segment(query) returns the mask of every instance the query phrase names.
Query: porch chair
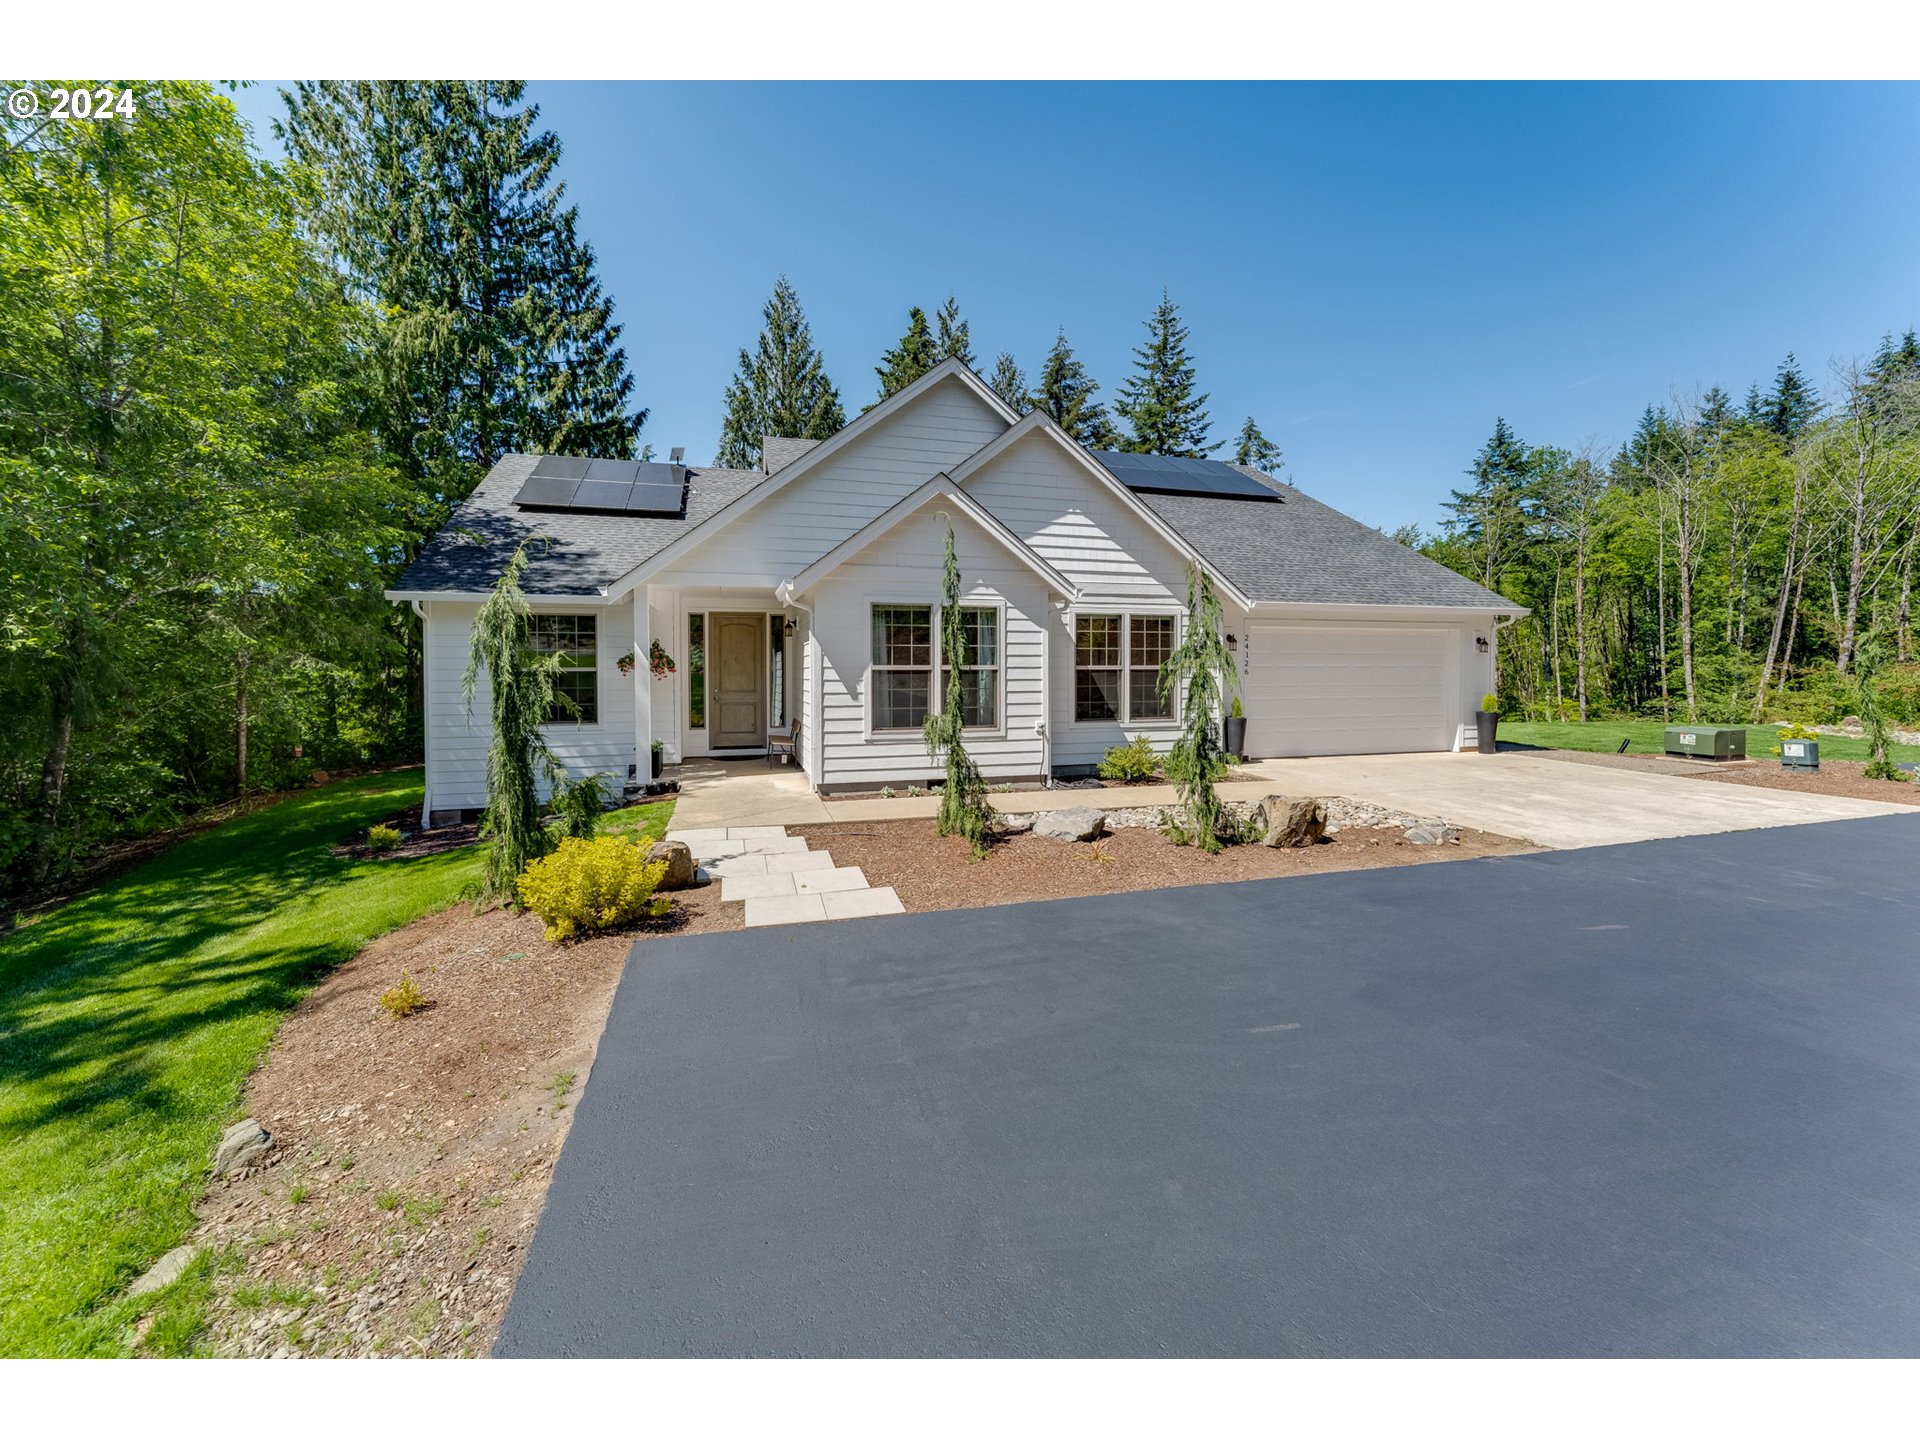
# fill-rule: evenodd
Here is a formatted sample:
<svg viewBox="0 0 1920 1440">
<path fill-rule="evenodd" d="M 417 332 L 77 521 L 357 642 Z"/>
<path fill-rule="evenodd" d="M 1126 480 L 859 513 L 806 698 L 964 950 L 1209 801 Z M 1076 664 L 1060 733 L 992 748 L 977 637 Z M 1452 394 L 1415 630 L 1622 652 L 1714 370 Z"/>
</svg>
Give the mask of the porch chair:
<svg viewBox="0 0 1920 1440">
<path fill-rule="evenodd" d="M 767 750 L 767 763 L 772 766 L 780 756 L 790 757 L 797 764 L 801 730 L 800 723 L 796 717 L 792 722 L 786 735 L 770 733 L 768 737 Z"/>
</svg>

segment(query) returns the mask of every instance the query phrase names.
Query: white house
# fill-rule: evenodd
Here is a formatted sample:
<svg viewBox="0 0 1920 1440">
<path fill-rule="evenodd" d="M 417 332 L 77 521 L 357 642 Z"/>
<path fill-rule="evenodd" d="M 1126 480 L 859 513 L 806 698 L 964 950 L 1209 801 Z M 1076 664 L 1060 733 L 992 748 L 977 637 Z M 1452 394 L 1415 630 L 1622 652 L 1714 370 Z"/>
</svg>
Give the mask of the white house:
<svg viewBox="0 0 1920 1440">
<path fill-rule="evenodd" d="M 473 616 L 516 545 L 534 539 L 524 587 L 535 612 L 535 643 L 562 656 L 561 684 L 576 710 L 557 714 L 546 736 L 571 772 L 646 777 L 655 740 L 669 760 L 766 755 L 771 737 L 796 739 L 797 764 L 823 793 L 928 782 L 940 774 L 921 742 L 921 721 L 945 684 L 938 649 L 944 537 L 954 530 L 970 641 L 964 672 L 972 754 L 990 781 L 1029 781 L 1091 768 L 1109 747 L 1141 733 L 1164 751 L 1180 724 L 1153 677 L 1180 636 L 1189 563 L 1212 576 L 1239 669 L 1250 757 L 1449 750 L 1492 682 L 1497 625 L 1521 608 L 1272 478 L 1219 462 L 1087 451 L 1040 412 L 1017 416 L 964 365 L 948 361 L 821 443 L 768 438 L 761 472 L 523 455 L 504 457 L 388 594 L 415 607 L 425 626 L 427 812 L 435 821 L 484 805 L 485 693 L 468 709 L 460 692 Z M 653 679 L 646 659 L 656 641 L 675 667 Z"/>
</svg>

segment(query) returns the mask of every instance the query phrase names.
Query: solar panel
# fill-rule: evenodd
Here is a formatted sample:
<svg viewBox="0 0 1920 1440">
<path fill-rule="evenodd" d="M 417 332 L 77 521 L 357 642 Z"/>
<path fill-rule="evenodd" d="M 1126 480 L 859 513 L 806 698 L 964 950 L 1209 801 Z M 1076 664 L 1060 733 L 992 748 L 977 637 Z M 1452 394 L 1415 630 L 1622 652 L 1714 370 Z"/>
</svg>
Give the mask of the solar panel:
<svg viewBox="0 0 1920 1440">
<path fill-rule="evenodd" d="M 1097 449 L 1092 454 L 1129 490 L 1264 502 L 1280 502 L 1282 497 L 1260 482 L 1221 461 L 1174 456 L 1148 455 Z"/>
<path fill-rule="evenodd" d="M 635 461 L 589 460 L 581 457 L 541 456 L 513 502 L 522 509 L 620 515 L 681 516 L 685 508 L 688 472 L 685 466 Z"/>
</svg>

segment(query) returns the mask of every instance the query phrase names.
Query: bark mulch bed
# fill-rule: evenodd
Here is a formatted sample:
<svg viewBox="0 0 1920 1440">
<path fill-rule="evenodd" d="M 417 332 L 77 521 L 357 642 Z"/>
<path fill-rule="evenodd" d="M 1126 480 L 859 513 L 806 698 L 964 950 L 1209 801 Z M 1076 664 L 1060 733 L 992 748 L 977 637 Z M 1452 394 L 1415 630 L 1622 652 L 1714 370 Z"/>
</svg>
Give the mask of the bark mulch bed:
<svg viewBox="0 0 1920 1440">
<path fill-rule="evenodd" d="M 1920 783 L 1864 778 L 1865 761 L 1823 759 L 1818 771 L 1787 770 L 1775 761 L 1764 761 L 1747 767 L 1700 773 L 1695 778 L 1719 782 L 1829 795 L 1878 800 L 1920 806 Z"/>
<path fill-rule="evenodd" d="M 249 1085 L 245 1105 L 275 1140 L 265 1167 L 211 1182 L 194 1242 L 214 1252 L 218 1269 L 207 1345 L 227 1355 L 483 1355 L 490 1349 L 532 1232 L 628 950 L 637 938 L 738 928 L 742 906 L 719 904 L 716 886 L 676 893 L 676 915 L 664 922 L 567 946 L 548 945 L 537 917 L 455 907 L 382 938 L 330 975 L 287 1019 Z M 403 970 L 412 975 L 432 1006 L 398 1021 L 380 1012 L 377 997 L 398 983 Z"/>
<path fill-rule="evenodd" d="M 1462 828 L 1458 841 L 1426 846 L 1412 844 L 1398 827 L 1344 829 L 1315 845 L 1296 849 L 1270 849 L 1261 845 L 1235 846 L 1211 858 L 1192 848 L 1175 845 L 1156 829 L 1121 828 L 1099 842 L 1075 843 L 1029 834 L 1000 838 L 975 862 L 964 839 L 938 836 L 930 818 L 882 822 L 852 822 L 790 827 L 788 833 L 806 837 L 810 847 L 831 849 L 836 866 L 860 866 L 871 886 L 893 885 L 908 911 L 962 908 L 1180 886 L 1425 863 L 1483 856 L 1528 853 L 1538 848 L 1524 841 Z"/>
</svg>

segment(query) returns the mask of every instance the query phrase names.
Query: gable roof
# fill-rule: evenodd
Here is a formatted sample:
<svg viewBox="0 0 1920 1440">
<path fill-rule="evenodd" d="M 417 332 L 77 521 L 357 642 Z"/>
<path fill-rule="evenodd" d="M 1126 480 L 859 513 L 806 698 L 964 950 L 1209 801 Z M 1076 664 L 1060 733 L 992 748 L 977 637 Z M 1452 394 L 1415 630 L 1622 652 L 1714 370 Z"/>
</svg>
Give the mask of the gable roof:
<svg viewBox="0 0 1920 1440">
<path fill-rule="evenodd" d="M 856 418 L 832 436 L 786 462 L 762 484 L 693 531 L 684 534 L 619 577 L 605 592 L 616 599 L 705 540 L 709 535 L 739 518 L 836 454 L 888 418 L 902 411 L 935 386 L 951 381 L 963 384 L 1011 426 L 1019 419 L 1004 401 L 965 364 L 956 359 L 944 361 Z"/>
<path fill-rule="evenodd" d="M 962 484 L 1022 440 L 1034 434 L 1045 436 L 1076 461 L 1094 482 L 1105 487 L 1177 553 L 1201 565 L 1235 602 L 1245 607 L 1249 601 L 1229 574 L 1214 564 L 1206 554 L 1169 525 L 1163 517 L 1141 502 L 1146 498 L 1125 487 L 1087 448 L 1072 439 L 1045 411 L 1035 410 L 951 470 L 952 479 Z"/>
<path fill-rule="evenodd" d="M 485 593 L 497 581 L 513 551 L 527 538 L 541 535 L 548 543 L 531 546 L 523 587 L 529 595 L 601 596 L 607 585 L 767 480 L 762 472 L 710 468 L 689 470 L 685 517 L 625 515 L 579 512 L 522 512 L 513 500 L 541 457 L 517 454 L 502 457 L 386 593 L 391 600 Z"/>
<path fill-rule="evenodd" d="M 816 439 L 769 436 L 763 437 L 762 447 L 763 469 L 769 474 L 778 471 L 822 442 Z"/>
<path fill-rule="evenodd" d="M 1456 607 L 1526 614 L 1523 608 L 1368 526 L 1252 468 L 1231 466 L 1281 495 L 1283 504 L 1247 503 L 1224 498 L 1141 492 L 1139 497 L 1255 602 Z"/>
<path fill-rule="evenodd" d="M 784 600 L 807 591 L 848 560 L 935 501 L 946 500 L 1059 593 L 1071 598 L 1078 594 L 1075 584 L 957 485 L 949 475 L 941 473 L 914 490 L 799 573 L 778 585 L 775 592 Z"/>
</svg>

